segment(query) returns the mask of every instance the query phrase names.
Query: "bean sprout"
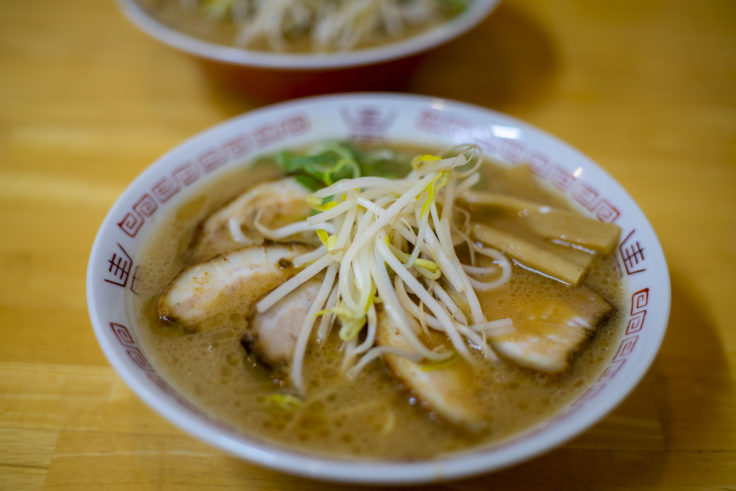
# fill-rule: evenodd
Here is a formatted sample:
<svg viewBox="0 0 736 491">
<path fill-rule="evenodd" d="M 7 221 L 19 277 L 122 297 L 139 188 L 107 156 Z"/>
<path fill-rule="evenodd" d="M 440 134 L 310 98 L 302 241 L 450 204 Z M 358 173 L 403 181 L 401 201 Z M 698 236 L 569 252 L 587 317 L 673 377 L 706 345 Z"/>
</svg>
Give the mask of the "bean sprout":
<svg viewBox="0 0 736 491">
<path fill-rule="evenodd" d="M 395 39 L 403 35 L 408 28 L 434 25 L 464 9 L 464 3 L 457 1 L 451 4 L 443 0 L 223 0 L 179 0 L 181 7 L 188 11 L 198 10 L 208 18 L 217 21 L 231 21 L 237 28 L 234 45 L 245 49 L 264 42 L 274 51 L 284 51 L 288 49 L 294 37 L 307 37 L 314 51 L 346 51 L 362 44 L 374 42 L 382 38 Z M 449 4 L 459 8 L 448 8 Z"/>
<path fill-rule="evenodd" d="M 343 345 L 343 368 L 354 377 L 373 360 L 385 354 L 435 362 L 448 359 L 455 352 L 470 360 L 472 348 L 491 360 L 497 359 L 486 341 L 486 337 L 514 332 L 509 319 L 489 321 L 484 315 L 475 291 L 497 288 L 509 279 L 511 263 L 499 252 L 468 240 L 463 231 L 470 227 L 471 218 L 453 205 L 459 189 L 466 189 L 468 182 L 476 182 L 480 159 L 477 147 L 467 146 L 458 149 L 453 157 L 419 156 L 412 163 L 412 170 L 404 179 L 390 180 L 378 177 L 343 179 L 310 195 L 308 202 L 318 213 L 285 229 L 293 231 L 314 230 L 323 244 L 295 260 L 305 268 L 260 300 L 256 306 L 259 313 L 267 310 L 290 292 L 317 275 L 324 274 L 323 282 L 300 331 L 290 374 L 296 388 L 303 391 L 302 369 L 306 348 L 314 326 L 318 324 L 317 339 L 323 343 L 332 325 L 338 326 Z M 377 322 L 376 301 L 411 350 L 376 344 Z M 443 346 L 427 346 L 420 338 L 422 328 L 445 334 L 452 346 L 452 351 Z M 466 246 L 470 248 L 471 264 L 462 264 L 455 249 Z M 485 264 L 475 264 L 481 256 L 491 259 Z"/>
</svg>

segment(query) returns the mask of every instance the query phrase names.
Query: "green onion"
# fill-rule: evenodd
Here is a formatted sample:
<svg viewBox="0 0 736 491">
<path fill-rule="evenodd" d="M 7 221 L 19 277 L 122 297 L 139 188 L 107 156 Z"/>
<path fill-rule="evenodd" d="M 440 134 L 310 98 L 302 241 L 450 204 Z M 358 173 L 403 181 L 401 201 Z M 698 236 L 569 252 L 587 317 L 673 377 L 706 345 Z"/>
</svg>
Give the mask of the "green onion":
<svg viewBox="0 0 736 491">
<path fill-rule="evenodd" d="M 456 353 L 453 353 L 451 356 L 445 359 L 424 364 L 420 367 L 422 371 L 431 371 L 446 368 L 453 365 L 460 360 L 460 356 Z"/>
<path fill-rule="evenodd" d="M 348 179 L 365 176 L 378 176 L 390 178 L 403 177 L 409 170 L 408 163 L 396 158 L 395 153 L 389 150 L 376 150 L 368 152 L 363 152 L 346 143 L 332 142 L 310 148 L 303 154 L 296 154 L 288 150 L 280 152 L 275 155 L 275 161 L 284 172 L 294 175 L 297 181 L 308 189 L 314 191 L 333 184 L 342 179 Z"/>
<path fill-rule="evenodd" d="M 457 15 L 464 11 L 468 5 L 468 0 L 439 0 L 439 2 L 443 7 L 447 14 L 452 16 Z"/>
<path fill-rule="evenodd" d="M 294 411 L 302 407 L 304 403 L 302 400 L 292 395 L 286 394 L 271 394 L 265 398 L 265 402 L 271 403 L 286 411 Z"/>
<path fill-rule="evenodd" d="M 216 20 L 222 20 L 228 17 L 232 10 L 235 0 L 206 0 L 200 4 L 200 10 L 209 17 Z"/>
</svg>

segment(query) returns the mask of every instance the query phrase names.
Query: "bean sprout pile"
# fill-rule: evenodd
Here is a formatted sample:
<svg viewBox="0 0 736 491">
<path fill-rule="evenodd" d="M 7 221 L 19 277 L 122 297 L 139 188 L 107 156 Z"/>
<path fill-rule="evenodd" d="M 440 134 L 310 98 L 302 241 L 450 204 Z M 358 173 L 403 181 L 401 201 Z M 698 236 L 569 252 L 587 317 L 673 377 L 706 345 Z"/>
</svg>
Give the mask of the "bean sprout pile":
<svg viewBox="0 0 736 491">
<path fill-rule="evenodd" d="M 470 214 L 454 202 L 480 180 L 481 157 L 477 147 L 468 145 L 453 149 L 446 157 L 423 155 L 412 160 L 412 170 L 401 180 L 372 176 L 343 179 L 310 195 L 307 201 L 316 212 L 305 220 L 277 229 L 258 228 L 266 237 L 276 240 L 297 230 L 312 229 L 318 236 L 322 245 L 294 259 L 294 265 L 304 269 L 260 300 L 255 308 L 262 313 L 308 280 L 322 276 L 322 283 L 299 333 L 290 375 L 295 387 L 303 391 L 302 369 L 308 343 L 315 330 L 318 344 L 325 340 L 333 327 L 338 328 L 349 376 L 354 376 L 371 361 L 385 354 L 398 355 L 417 362 L 439 363 L 457 354 L 469 360 L 473 349 L 492 361 L 496 359 L 487 342 L 487 337 L 514 332 L 510 319 L 487 320 L 475 291 L 494 289 L 505 283 L 511 275 L 511 263 L 502 253 L 472 240 L 469 235 L 471 224 Z M 376 344 L 377 303 L 411 347 L 411 351 Z M 421 332 L 443 332 L 453 349 L 440 345 L 430 348 L 420 339 Z M 464 265 L 456 253 L 462 247 L 470 263 Z"/>
<path fill-rule="evenodd" d="M 265 41 L 272 50 L 285 51 L 291 39 L 306 34 L 310 39 L 313 49 L 317 51 L 343 51 L 351 49 L 361 43 L 369 42 L 377 36 L 392 38 L 400 37 L 406 29 L 412 26 L 431 24 L 463 9 L 466 0 L 179 0 L 183 8 L 191 10 L 200 10 L 208 17 L 218 21 L 228 19 L 237 26 L 238 31 L 233 44 L 239 47 L 246 48 L 258 41 Z"/>
</svg>

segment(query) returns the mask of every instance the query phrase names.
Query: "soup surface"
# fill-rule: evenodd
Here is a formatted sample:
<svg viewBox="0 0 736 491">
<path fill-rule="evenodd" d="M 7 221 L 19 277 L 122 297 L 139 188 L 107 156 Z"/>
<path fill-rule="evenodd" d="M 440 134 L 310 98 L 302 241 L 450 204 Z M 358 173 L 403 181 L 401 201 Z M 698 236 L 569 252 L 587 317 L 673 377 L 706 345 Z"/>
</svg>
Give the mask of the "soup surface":
<svg viewBox="0 0 736 491">
<path fill-rule="evenodd" d="M 196 0 L 138 0 L 140 5 L 163 24 L 192 36 L 211 42 L 257 51 L 295 53 L 331 52 L 364 49 L 402 40 L 418 35 L 446 21 L 466 8 L 467 1 L 463 0 L 282 0 L 278 2 L 256 2 L 249 0 L 200 1 Z"/>
<path fill-rule="evenodd" d="M 249 186 L 279 177 L 280 169 L 266 162 L 249 167 L 245 162 L 199 193 L 159 225 L 138 259 L 143 268 L 137 296 L 131 295 L 130 307 L 139 317 L 143 344 L 172 385 L 211 415 L 243 432 L 282 446 L 341 458 L 365 458 L 395 460 L 424 459 L 497 441 L 528 428 L 555 414 L 591 384 L 611 357 L 620 335 L 623 288 L 614 257 L 596 257 L 582 283 L 601 295 L 616 308 L 599 327 L 595 335 L 572 357 L 570 370 L 560 375 L 545 375 L 505 360 L 492 362 L 473 350 L 474 364 L 468 364 L 468 400 L 482 408 L 483 431 L 473 431 L 448 422 L 402 385 L 380 359 L 371 362 L 354 379 L 345 378 L 339 339 L 334 333 L 322 346 L 312 341 L 307 349 L 303 370 L 306 396 L 292 399 L 290 389 L 279 383 L 245 351 L 241 342 L 249 321 L 237 307 L 217 317 L 214 328 L 193 334 L 159 320 L 155 305 L 166 286 L 188 262 L 187 249 L 199 221 Z M 478 294 L 487 319 L 506 317 L 519 322 L 544 299 L 566 298 L 571 290 L 561 283 L 513 263 L 511 279 L 499 289 Z M 514 175 L 507 167 L 487 163 L 483 164 L 481 187 L 558 207 L 570 208 L 561 197 Z M 521 227 L 509 215 L 489 212 L 473 218 L 522 235 Z M 407 156 L 428 152 L 405 144 L 394 148 L 398 159 L 406 162 Z"/>
</svg>

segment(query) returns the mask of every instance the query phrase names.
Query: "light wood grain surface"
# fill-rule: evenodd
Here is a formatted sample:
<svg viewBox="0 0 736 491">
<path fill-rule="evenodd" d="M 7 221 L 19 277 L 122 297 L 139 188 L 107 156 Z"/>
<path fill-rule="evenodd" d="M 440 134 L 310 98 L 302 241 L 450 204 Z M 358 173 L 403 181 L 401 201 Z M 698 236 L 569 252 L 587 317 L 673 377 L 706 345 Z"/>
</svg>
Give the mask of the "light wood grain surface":
<svg viewBox="0 0 736 491">
<path fill-rule="evenodd" d="M 664 0 L 603 2 L 591 0 L 507 0 L 477 30 L 424 58 L 406 89 L 471 102 L 517 116 L 564 139 L 597 161 L 628 189 L 647 214 L 659 236 L 669 262 L 673 293 L 671 320 L 661 352 L 643 382 L 620 407 L 584 435 L 536 460 L 493 474 L 432 486 L 425 489 L 736 489 L 736 79 L 736 3 L 732 0 Z M 97 345 L 87 316 L 84 283 L 87 256 L 100 222 L 122 189 L 155 158 L 177 143 L 212 124 L 261 104 L 214 81 L 195 62 L 149 39 L 125 21 L 111 0 L 24 1 L 0 1 L 0 489 L 339 489 L 337 485 L 307 481 L 261 469 L 224 454 L 180 432 L 139 401 L 114 373 Z"/>
</svg>

